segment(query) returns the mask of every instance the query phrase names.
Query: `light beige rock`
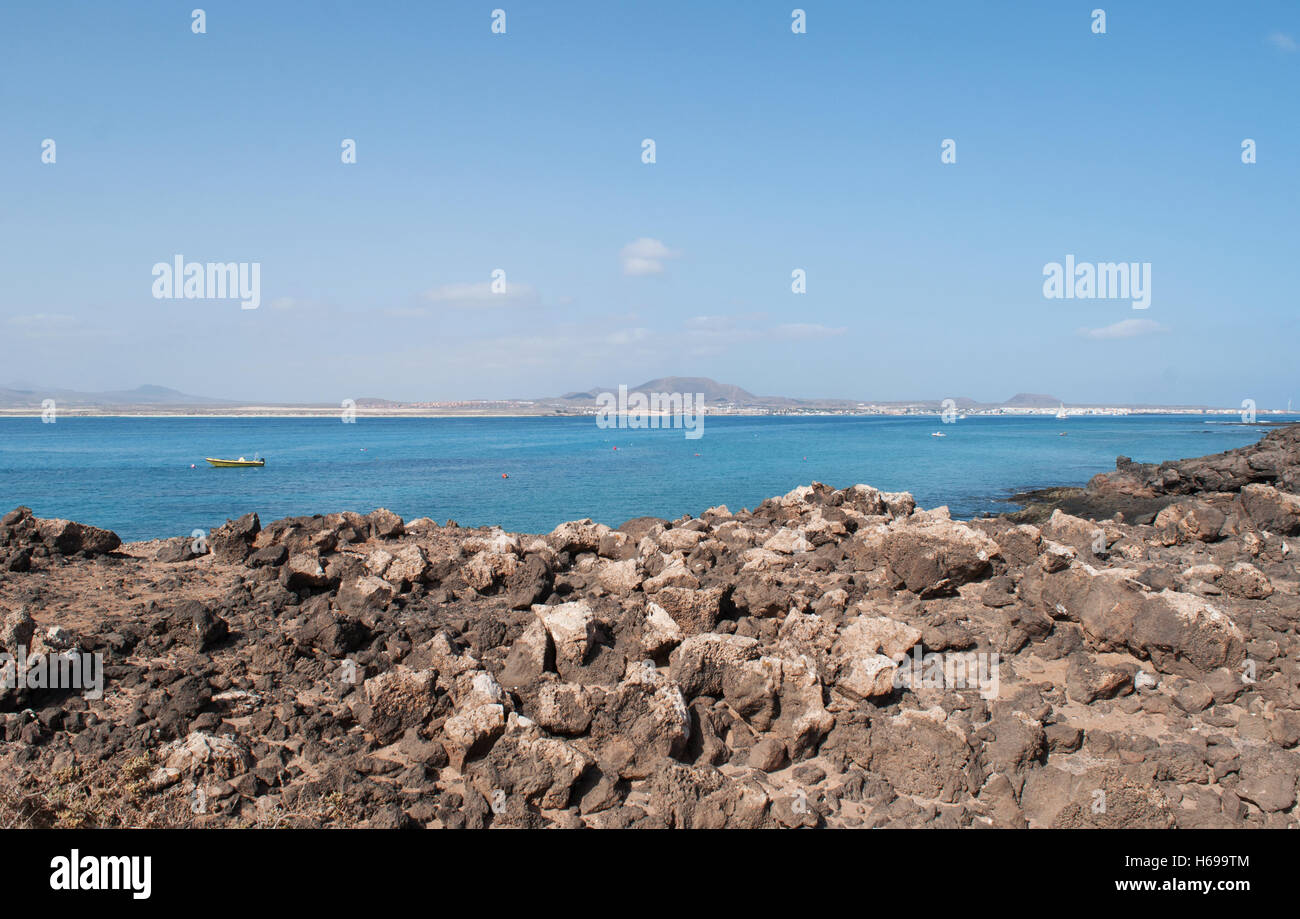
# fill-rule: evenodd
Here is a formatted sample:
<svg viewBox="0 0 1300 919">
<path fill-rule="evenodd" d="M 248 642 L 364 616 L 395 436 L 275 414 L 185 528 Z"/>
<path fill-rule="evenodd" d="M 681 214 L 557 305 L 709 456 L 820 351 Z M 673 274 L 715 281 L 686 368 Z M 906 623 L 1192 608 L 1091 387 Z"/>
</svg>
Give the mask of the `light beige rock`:
<svg viewBox="0 0 1300 919">
<path fill-rule="evenodd" d="M 682 642 L 684 635 L 681 626 L 657 603 L 650 601 L 646 607 L 646 614 L 641 633 L 641 648 L 644 656 L 655 658 L 670 651 Z"/>
</svg>

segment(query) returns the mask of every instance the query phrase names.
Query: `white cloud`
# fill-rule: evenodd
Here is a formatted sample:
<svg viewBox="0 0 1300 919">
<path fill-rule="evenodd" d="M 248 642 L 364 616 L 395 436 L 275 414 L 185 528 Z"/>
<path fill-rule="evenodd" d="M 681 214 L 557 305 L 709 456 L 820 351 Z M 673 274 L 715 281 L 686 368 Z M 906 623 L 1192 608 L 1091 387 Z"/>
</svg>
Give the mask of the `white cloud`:
<svg viewBox="0 0 1300 919">
<path fill-rule="evenodd" d="M 1111 340 L 1124 339 L 1168 331 L 1166 327 L 1157 322 L 1147 319 L 1126 319 L 1105 327 L 1093 329 L 1080 329 L 1077 333 L 1083 337 L 1095 340 Z"/>
<path fill-rule="evenodd" d="M 646 237 L 642 237 L 624 246 L 620 253 L 624 274 L 631 276 L 641 276 L 663 274 L 665 260 L 677 257 L 679 253 L 668 248 L 662 241 Z"/>
<path fill-rule="evenodd" d="M 1292 53 L 1296 51 L 1298 46 L 1296 40 L 1291 36 L 1278 31 L 1274 31 L 1268 36 L 1267 41 L 1279 49 L 1288 53 Z"/>
</svg>

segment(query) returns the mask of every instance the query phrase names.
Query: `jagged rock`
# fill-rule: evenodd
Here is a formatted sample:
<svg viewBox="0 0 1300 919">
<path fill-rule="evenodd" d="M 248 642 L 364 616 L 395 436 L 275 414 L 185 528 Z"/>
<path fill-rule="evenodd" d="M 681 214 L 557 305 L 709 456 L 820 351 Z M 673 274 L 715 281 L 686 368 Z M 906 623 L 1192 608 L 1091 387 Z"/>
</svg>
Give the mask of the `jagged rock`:
<svg viewBox="0 0 1300 919">
<path fill-rule="evenodd" d="M 493 746 L 489 754 L 475 764 L 470 772 L 470 780 L 474 787 L 498 809 L 509 804 L 511 798 L 519 798 L 528 805 L 549 810 L 568 807 L 576 785 L 585 772 L 595 764 L 591 758 L 567 743 L 544 736 L 534 730 L 521 729 L 506 734 Z"/>
<path fill-rule="evenodd" d="M 1025 772 L 1045 756 L 1047 751 L 1047 740 L 1042 724 L 1021 711 L 1006 713 L 992 721 L 986 730 L 993 736 L 985 742 L 984 751 L 985 769 L 1008 777 L 1017 789 L 1021 787 Z"/>
<path fill-rule="evenodd" d="M 1160 672 L 1205 671 L 1237 663 L 1243 655 L 1242 634 L 1230 618 L 1200 597 L 1167 589 L 1151 595 L 1124 570 L 1099 570 L 1086 566 L 1077 566 L 1059 574 L 1046 576 L 1040 597 L 1046 609 L 1080 623 L 1089 639 L 1101 650 L 1129 649 L 1140 657 L 1149 658 Z"/>
<path fill-rule="evenodd" d="M 683 629 L 665 609 L 652 601 L 648 601 L 646 607 L 646 612 L 641 631 L 641 651 L 645 657 L 655 659 L 667 653 L 680 644 L 684 637 Z"/>
<path fill-rule="evenodd" d="M 598 579 L 603 586 L 612 593 L 623 595 L 630 593 L 639 587 L 643 579 L 639 569 L 638 560 L 629 558 L 621 561 L 605 561 L 599 570 Z"/>
<path fill-rule="evenodd" d="M 590 691 L 581 685 L 558 682 L 546 682 L 539 687 L 535 705 L 531 711 L 531 717 L 540 726 L 551 732 L 566 735 L 581 735 L 589 729 L 593 716 L 593 705 Z"/>
<path fill-rule="evenodd" d="M 508 579 L 520 563 L 518 559 L 513 553 L 493 552 L 484 550 L 474 555 L 463 567 L 461 573 L 467 584 L 481 593 L 486 593 L 496 585 Z"/>
<path fill-rule="evenodd" d="M 62 519 L 40 519 L 36 520 L 39 538 L 48 546 L 65 555 L 70 555 L 80 552 L 93 555 L 103 554 L 114 551 L 122 544 L 118 535 L 110 531 Z"/>
<path fill-rule="evenodd" d="M 713 631 L 722 615 L 722 602 L 727 590 L 721 586 L 704 589 L 693 589 L 681 587 L 663 587 L 655 593 L 655 604 L 666 612 L 680 628 L 682 635 L 691 635 Z"/>
<path fill-rule="evenodd" d="M 379 508 L 366 515 L 366 520 L 370 526 L 372 535 L 377 538 L 384 539 L 390 539 L 402 536 L 406 531 L 401 517 L 385 508 Z"/>
<path fill-rule="evenodd" d="M 1043 536 L 1057 543 L 1068 545 L 1086 558 L 1090 558 L 1105 548 L 1105 531 L 1095 523 L 1063 512 L 1058 508 L 1053 513 L 1042 529 Z"/>
<path fill-rule="evenodd" d="M 894 660 L 882 654 L 864 656 L 856 656 L 847 660 L 840 666 L 836 680 L 837 689 L 859 699 L 868 699 L 886 697 L 894 693 L 898 676 L 898 667 Z"/>
<path fill-rule="evenodd" d="M 342 615 L 326 608 L 315 613 L 294 633 L 294 640 L 303 647 L 313 648 L 335 658 L 341 657 L 357 648 L 366 640 L 368 633 L 364 625 L 354 617 Z"/>
<path fill-rule="evenodd" d="M 394 554 L 383 575 L 384 579 L 392 584 L 414 585 L 423 582 L 431 566 L 423 550 L 417 545 L 409 545 L 401 548 Z"/>
<path fill-rule="evenodd" d="M 245 564 L 250 568 L 271 567 L 278 567 L 284 564 L 288 558 L 288 551 L 284 545 L 271 545 L 253 551 L 245 560 Z"/>
<path fill-rule="evenodd" d="M 900 792 L 953 803 L 964 793 L 973 793 L 984 783 L 984 773 L 964 734 L 945 723 L 942 710 L 910 711 L 872 723 L 869 745 L 861 766 L 879 774 Z"/>
<path fill-rule="evenodd" d="M 549 636 L 555 651 L 556 669 L 562 674 L 585 663 L 588 655 L 598 640 L 599 621 L 592 609 L 584 600 L 551 606 L 535 606 L 532 611 L 539 617 Z"/>
<path fill-rule="evenodd" d="M 1080 654 L 1072 657 L 1067 675 L 1066 691 L 1069 698 L 1087 705 L 1098 699 L 1110 699 L 1133 689 L 1133 674 L 1119 668 L 1099 666 L 1095 664 L 1085 655 Z"/>
<path fill-rule="evenodd" d="M 183 739 L 174 741 L 164 746 L 159 752 L 159 758 L 166 769 L 175 771 L 177 776 L 193 775 L 199 771 L 223 779 L 231 779 L 245 772 L 252 764 L 252 759 L 246 749 L 236 741 L 228 737 L 197 731 L 191 733 Z"/>
<path fill-rule="evenodd" d="M 937 596 L 952 592 L 960 585 L 984 576 L 991 571 L 991 559 L 999 553 L 998 545 L 983 533 L 969 526 L 942 519 L 916 522 L 905 521 L 870 534 L 863 534 L 860 549 L 867 561 L 876 560 L 885 562 L 895 579 L 910 591 L 925 596 Z"/>
<path fill-rule="evenodd" d="M 648 594 L 655 593 L 665 588 L 684 588 L 690 590 L 698 589 L 700 585 L 699 581 L 688 569 L 682 559 L 675 559 L 656 576 L 645 579 L 642 586 L 643 591 Z"/>
<path fill-rule="evenodd" d="M 771 803 L 770 795 L 757 783 L 735 782 L 726 785 L 706 795 L 696 806 L 693 813 L 692 826 L 698 829 L 759 829 L 770 825 L 767 817 Z"/>
<path fill-rule="evenodd" d="M 645 665 L 632 663 L 628 668 L 625 678 L 605 699 L 603 706 L 596 712 L 590 728 L 591 740 L 602 761 L 608 763 L 623 779 L 640 779 L 648 777 L 662 760 L 677 757 L 684 751 L 691 734 L 691 718 L 680 688 L 672 679 Z"/>
<path fill-rule="evenodd" d="M 799 759 L 814 753 L 817 746 L 834 725 L 834 719 L 826 709 L 823 700 L 823 689 L 814 666 L 805 660 L 782 659 L 778 714 L 772 723 L 772 732 L 784 739 L 792 759 Z"/>
<path fill-rule="evenodd" d="M 906 656 L 922 638 L 921 630 L 902 622 L 882 616 L 859 615 L 839 632 L 836 655 L 843 658 L 869 658 L 880 653 L 893 661 L 899 660 Z"/>
<path fill-rule="evenodd" d="M 814 545 L 800 532 L 789 528 L 785 528 L 780 530 L 764 542 L 762 547 L 767 550 L 787 555 L 808 551 L 812 549 Z"/>
<path fill-rule="evenodd" d="M 190 644 L 198 651 L 205 651 L 225 640 L 229 631 L 227 622 L 201 603 L 194 601 L 189 601 L 180 607 L 177 616 Z"/>
<path fill-rule="evenodd" d="M 1220 576 L 1220 583 L 1230 594 L 1250 599 L 1265 599 L 1273 593 L 1273 587 L 1268 577 L 1254 565 L 1244 562 L 1236 562 Z"/>
<path fill-rule="evenodd" d="M 508 689 L 515 690 L 522 689 L 531 685 L 541 678 L 544 673 L 555 669 L 555 651 L 551 636 L 541 618 L 537 618 L 527 626 L 521 636 L 513 645 L 507 657 L 499 678 L 502 685 Z"/>
<path fill-rule="evenodd" d="M 373 735 L 380 744 L 388 743 L 400 736 L 407 728 L 420 726 L 428 718 L 435 703 L 437 672 L 432 670 L 415 671 L 399 664 L 392 669 L 365 680 L 364 691 L 368 708 L 361 720 L 363 727 Z"/>
<path fill-rule="evenodd" d="M 707 536 L 702 532 L 676 527 L 658 534 L 656 540 L 663 551 L 670 553 L 675 551 L 690 552 Z"/>
<path fill-rule="evenodd" d="M 1074 547 L 1049 540 L 1042 540 L 1042 553 L 1039 558 L 1040 567 L 1046 572 L 1052 573 L 1068 569 L 1078 556 L 1078 552 Z"/>
<path fill-rule="evenodd" d="M 759 642 L 753 638 L 715 633 L 706 633 L 687 637 L 670 656 L 670 675 L 688 698 L 702 694 L 717 697 L 722 694 L 724 677 L 728 669 L 748 660 L 759 658 Z"/>
<path fill-rule="evenodd" d="M 343 582 L 337 594 L 338 607 L 349 614 L 358 615 L 368 612 L 383 610 L 388 606 L 396 593 L 392 585 L 385 580 L 371 575 L 366 575 Z"/>
<path fill-rule="evenodd" d="M 1021 798 L 1025 811 L 1037 825 L 1059 828 L 1130 828 L 1167 829 L 1173 825 L 1174 819 L 1170 801 L 1165 793 L 1149 781 L 1142 781 L 1108 768 L 1074 774 L 1050 766 L 1044 769 L 1031 770 L 1027 775 Z"/>
<path fill-rule="evenodd" d="M 784 743 L 780 739 L 770 737 L 761 740 L 751 748 L 748 760 L 749 766 L 762 772 L 774 772 L 786 765 L 788 761 L 788 754 Z"/>
<path fill-rule="evenodd" d="M 1282 491 L 1272 486 L 1263 484 L 1250 484 L 1241 489 L 1239 500 L 1244 512 L 1257 528 L 1268 532 L 1288 536 L 1300 535 L 1300 496 Z"/>
<path fill-rule="evenodd" d="M 737 580 L 731 596 L 732 602 L 741 615 L 760 617 L 785 616 L 791 608 L 792 591 L 777 577 L 767 572 L 750 572 L 740 576 Z"/>
<path fill-rule="evenodd" d="M 0 629 L 0 649 L 12 656 L 16 656 L 20 649 L 30 650 L 33 636 L 37 625 L 25 607 L 4 613 Z"/>
<path fill-rule="evenodd" d="M 1165 545 L 1179 545 L 1197 541 L 1212 542 L 1220 538 L 1227 517 L 1223 512 L 1203 501 L 1189 500 L 1169 505 L 1157 514 L 1153 525 L 1160 531 L 1160 541 Z"/>
<path fill-rule="evenodd" d="M 159 547 L 154 556 L 157 561 L 170 564 L 176 564 L 192 560 L 206 554 L 206 548 L 203 552 L 195 551 L 196 540 L 188 538 L 175 538 L 166 541 Z"/>
<path fill-rule="evenodd" d="M 228 563 L 242 562 L 251 553 L 254 541 L 261 529 L 260 521 L 256 513 L 250 513 L 233 520 L 229 520 L 223 525 L 211 531 L 207 541 L 211 552 L 217 562 Z"/>
<path fill-rule="evenodd" d="M 470 706 L 458 712 L 443 724 L 443 745 L 452 766 L 462 770 L 467 760 L 484 754 L 505 730 L 506 722 L 504 706 L 495 702 Z"/>
<path fill-rule="evenodd" d="M 581 553 L 586 552 L 595 552 L 599 550 L 602 537 L 610 532 L 610 528 L 602 524 L 595 524 L 589 519 L 561 523 L 546 537 L 557 552 Z"/>
<path fill-rule="evenodd" d="M 282 570 L 282 576 L 288 589 L 319 588 L 328 586 L 329 578 L 321 564 L 321 560 L 317 555 L 309 553 L 290 554 Z"/>
<path fill-rule="evenodd" d="M 504 591 L 512 610 L 528 609 L 546 599 L 553 587 L 553 572 L 550 566 L 542 556 L 530 552 L 505 578 Z"/>
</svg>

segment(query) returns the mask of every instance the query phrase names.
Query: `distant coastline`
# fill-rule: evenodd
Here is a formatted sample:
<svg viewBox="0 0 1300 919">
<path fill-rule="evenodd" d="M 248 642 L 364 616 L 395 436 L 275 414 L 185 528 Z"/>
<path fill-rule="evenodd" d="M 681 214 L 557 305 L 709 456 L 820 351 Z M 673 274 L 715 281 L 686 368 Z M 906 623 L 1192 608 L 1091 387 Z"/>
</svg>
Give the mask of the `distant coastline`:
<svg viewBox="0 0 1300 919">
<path fill-rule="evenodd" d="M 939 416 L 948 421 L 974 416 L 1120 416 L 1132 414 L 1239 416 L 1245 424 L 1260 415 L 1286 415 L 1287 410 L 1258 408 L 1250 398 L 1235 407 L 1181 404 L 1070 402 L 1051 394 L 1020 392 L 1001 402 L 987 402 L 961 396 L 905 400 L 879 400 L 761 396 L 734 384 L 720 383 L 708 377 L 661 377 L 633 386 L 605 387 L 534 398 L 407 400 L 361 397 L 325 402 L 246 401 L 197 395 L 151 384 L 128 390 L 93 392 L 23 385 L 0 386 L 0 417 L 41 415 L 53 411 L 55 416 L 112 417 L 268 417 L 297 418 L 350 416 L 435 418 L 454 417 L 594 417 L 605 412 L 602 400 L 616 391 L 647 395 L 648 415 L 659 415 L 657 397 L 676 396 L 679 408 L 687 394 L 711 416 Z"/>
<path fill-rule="evenodd" d="M 337 407 L 226 407 L 199 409 L 188 407 L 171 411 L 155 406 L 136 408 L 118 406 L 99 408 L 79 406 L 59 406 L 56 417 L 109 418 L 338 418 L 342 410 Z M 510 419 L 533 418 L 595 418 L 596 410 L 546 410 L 525 411 L 517 409 L 460 411 L 410 408 L 357 408 L 355 418 L 497 418 Z M 708 407 L 705 414 L 715 417 L 823 417 L 842 416 L 865 417 L 917 417 L 942 418 L 942 411 L 920 408 L 897 410 L 874 408 L 857 410 L 816 408 L 800 409 L 728 408 Z M 1067 418 L 1157 415 L 1198 415 L 1241 416 L 1240 409 L 1150 407 L 1091 407 L 1086 410 L 1066 408 Z M 963 415 L 969 417 L 1057 417 L 1054 409 L 1002 410 L 966 410 Z M 0 408 L 0 418 L 42 418 L 42 409 L 37 407 Z M 1269 426 L 1291 423 L 1285 420 L 1259 420 L 1255 421 L 1223 421 L 1217 423 L 1246 426 Z M 1298 413 L 1282 410 L 1257 410 L 1256 415 L 1288 418 Z M 652 417 L 663 413 L 647 412 Z"/>
</svg>

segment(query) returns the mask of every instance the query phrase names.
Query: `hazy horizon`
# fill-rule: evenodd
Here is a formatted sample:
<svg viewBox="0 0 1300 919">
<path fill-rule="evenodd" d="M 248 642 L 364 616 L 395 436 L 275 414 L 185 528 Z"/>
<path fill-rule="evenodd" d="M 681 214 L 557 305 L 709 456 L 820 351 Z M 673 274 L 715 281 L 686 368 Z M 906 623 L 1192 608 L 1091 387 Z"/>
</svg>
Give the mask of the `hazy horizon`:
<svg viewBox="0 0 1300 919">
<path fill-rule="evenodd" d="M 1283 407 L 1295 394 L 1294 223 L 1300 180 L 1300 131 L 1295 94 L 1300 7 L 1275 1 L 1240 7 L 1106 3 L 1106 34 L 1093 33 L 1089 5 L 921 3 L 886 8 L 807 6 L 807 34 L 791 33 L 791 3 L 569 3 L 562 11 L 507 5 L 507 33 L 492 33 L 491 4 L 448 7 L 331 4 L 308 10 L 236 2 L 206 9 L 206 33 L 193 33 L 189 8 L 147 1 L 124 8 L 17 6 L 0 11 L 0 67 L 7 78 L 0 164 L 9 180 L 0 228 L 0 329 L 9 345 L 4 377 L 92 392 L 154 384 L 224 400 L 324 404 L 358 397 L 407 401 L 533 398 L 664 376 L 705 375 L 761 395 L 889 401 L 965 397 L 994 403 L 1029 390 L 1080 403 Z M 174 260 L 260 264 L 260 303 L 154 298 L 154 265 Z M 1068 259 L 1150 265 L 1150 308 L 1136 311 L 1127 299 L 1046 299 L 1044 267 Z M 956 140 L 956 163 L 940 162 L 944 140 Z M 1243 140 L 1257 144 L 1258 162 L 1242 163 Z M 806 271 L 806 293 L 791 292 L 794 270 Z M 46 139 L 57 142 L 56 162 L 41 162 Z M 645 138 L 655 140 L 655 163 L 641 161 Z M 341 162 L 346 139 L 355 140 L 356 163 Z M 505 271 L 506 293 L 493 293 L 494 271 Z"/>
</svg>

